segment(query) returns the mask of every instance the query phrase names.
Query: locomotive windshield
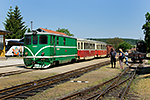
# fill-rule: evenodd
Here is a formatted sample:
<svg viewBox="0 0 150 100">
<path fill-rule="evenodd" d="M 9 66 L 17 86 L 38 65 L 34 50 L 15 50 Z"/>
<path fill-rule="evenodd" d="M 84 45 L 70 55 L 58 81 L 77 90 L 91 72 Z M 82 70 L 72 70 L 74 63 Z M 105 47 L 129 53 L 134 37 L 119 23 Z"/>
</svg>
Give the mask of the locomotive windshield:
<svg viewBox="0 0 150 100">
<path fill-rule="evenodd" d="M 30 45 L 31 43 L 31 37 L 32 36 L 28 35 L 26 36 L 25 37 L 25 45 Z"/>
<path fill-rule="evenodd" d="M 39 41 L 40 44 L 47 44 L 47 39 L 49 38 L 45 35 L 41 35 Z"/>
<path fill-rule="evenodd" d="M 33 36 L 33 44 L 37 44 L 38 38 L 38 36 Z"/>
</svg>

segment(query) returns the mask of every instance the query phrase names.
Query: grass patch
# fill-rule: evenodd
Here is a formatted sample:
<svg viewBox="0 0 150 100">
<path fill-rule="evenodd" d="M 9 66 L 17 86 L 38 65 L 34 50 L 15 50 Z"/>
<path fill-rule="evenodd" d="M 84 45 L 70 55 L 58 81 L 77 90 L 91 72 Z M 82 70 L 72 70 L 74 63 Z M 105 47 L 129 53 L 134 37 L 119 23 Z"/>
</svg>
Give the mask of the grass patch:
<svg viewBox="0 0 150 100">
<path fill-rule="evenodd" d="M 116 69 L 112 68 L 110 68 L 110 65 L 106 65 L 108 66 L 101 67 L 100 69 L 87 73 L 80 77 L 76 79 L 72 79 L 78 81 L 89 81 L 89 83 L 77 83 L 75 82 L 73 83 L 69 81 L 65 83 L 58 85 L 53 88 L 48 89 L 44 92 L 39 93 L 36 95 L 32 97 L 29 97 L 28 100 L 55 100 L 69 94 L 74 92 L 76 91 L 80 91 L 84 89 L 101 83 L 112 78 L 113 77 L 115 77 L 119 72 L 120 74 L 121 70 L 117 68 Z M 117 66 L 118 67 L 119 67 L 118 63 Z"/>
<path fill-rule="evenodd" d="M 44 77 L 49 77 L 53 75 L 55 73 L 47 73 L 38 71 L 35 71 L 31 72 L 25 73 L 9 76 L 7 76 L 8 78 L 3 77 L 5 78 L 1 78 L 0 85 L 0 89 L 2 89 L 14 86 L 22 84 L 28 82 L 35 80 L 42 79 Z"/>
</svg>

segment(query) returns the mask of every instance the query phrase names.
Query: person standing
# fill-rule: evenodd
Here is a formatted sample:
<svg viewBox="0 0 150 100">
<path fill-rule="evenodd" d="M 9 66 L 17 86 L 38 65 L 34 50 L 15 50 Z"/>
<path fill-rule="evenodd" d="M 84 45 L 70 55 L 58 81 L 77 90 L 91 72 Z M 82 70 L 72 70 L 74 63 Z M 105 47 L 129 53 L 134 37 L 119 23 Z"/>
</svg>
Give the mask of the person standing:
<svg viewBox="0 0 150 100">
<path fill-rule="evenodd" d="M 123 69 L 123 63 L 124 55 L 122 49 L 119 49 L 119 61 L 121 69 Z"/>
<path fill-rule="evenodd" d="M 116 50 L 115 52 L 114 48 L 111 48 L 110 56 L 111 58 L 111 68 L 113 68 L 113 65 L 115 69 L 116 65 Z"/>
<path fill-rule="evenodd" d="M 128 65 L 128 49 L 125 53 L 125 60 L 126 58 L 125 64 Z"/>
</svg>

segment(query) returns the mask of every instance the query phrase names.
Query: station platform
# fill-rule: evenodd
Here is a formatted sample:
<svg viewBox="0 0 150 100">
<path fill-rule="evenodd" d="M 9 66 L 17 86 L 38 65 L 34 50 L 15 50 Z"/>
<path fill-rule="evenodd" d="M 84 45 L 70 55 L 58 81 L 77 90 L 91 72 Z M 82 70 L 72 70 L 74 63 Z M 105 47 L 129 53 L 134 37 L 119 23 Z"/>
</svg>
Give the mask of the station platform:
<svg viewBox="0 0 150 100">
<path fill-rule="evenodd" d="M 17 58 L 13 57 L 9 57 L 7 58 L 2 60 L 1 58 L 0 63 L 0 67 L 5 66 L 18 65 L 24 65 L 23 58 L 19 57 L 21 58 L 15 57 Z"/>
</svg>

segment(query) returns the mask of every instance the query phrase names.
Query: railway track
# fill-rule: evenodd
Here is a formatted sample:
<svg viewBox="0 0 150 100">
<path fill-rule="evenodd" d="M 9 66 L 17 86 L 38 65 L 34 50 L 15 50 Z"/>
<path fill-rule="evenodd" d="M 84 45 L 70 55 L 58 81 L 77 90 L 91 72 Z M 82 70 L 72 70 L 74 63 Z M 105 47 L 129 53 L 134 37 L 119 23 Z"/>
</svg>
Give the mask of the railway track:
<svg viewBox="0 0 150 100">
<path fill-rule="evenodd" d="M 93 70 L 95 70 L 101 67 L 102 66 L 109 64 L 110 64 L 110 61 L 106 61 L 104 62 L 100 62 L 102 63 L 92 65 L 85 67 L 77 69 L 64 73 L 49 77 L 38 80 L 37 80 L 30 82 L 15 86 L 1 90 L 0 91 L 0 99 L 4 100 L 5 99 L 25 99 L 36 94 L 38 92 L 40 92 L 46 90 L 48 88 L 54 87 L 56 85 L 67 81 L 73 78 L 76 78 L 84 74 L 85 73 L 89 72 Z"/>
<path fill-rule="evenodd" d="M 10 67 L 17 66 L 24 66 L 24 64 L 17 64 L 13 65 L 8 65 L 0 66 L 0 68 Z"/>
<path fill-rule="evenodd" d="M 111 99 L 113 96 L 113 98 L 123 100 L 130 86 L 132 81 L 134 78 L 136 74 L 137 69 L 138 67 L 133 71 L 130 70 L 130 67 L 134 64 L 132 64 L 128 67 L 121 73 L 117 76 L 105 82 L 101 83 L 97 85 L 81 91 L 79 92 L 74 93 L 67 96 L 59 99 L 60 100 L 99 100 L 103 98 L 107 99 Z M 121 87 L 123 85 L 128 82 L 128 85 Z M 137 65 L 139 66 L 142 64 Z"/>
<path fill-rule="evenodd" d="M 30 69 L 31 70 L 22 70 L 12 71 L 8 72 L 0 73 L 0 77 L 8 76 L 13 75 L 24 73 L 34 71 Z"/>
</svg>

